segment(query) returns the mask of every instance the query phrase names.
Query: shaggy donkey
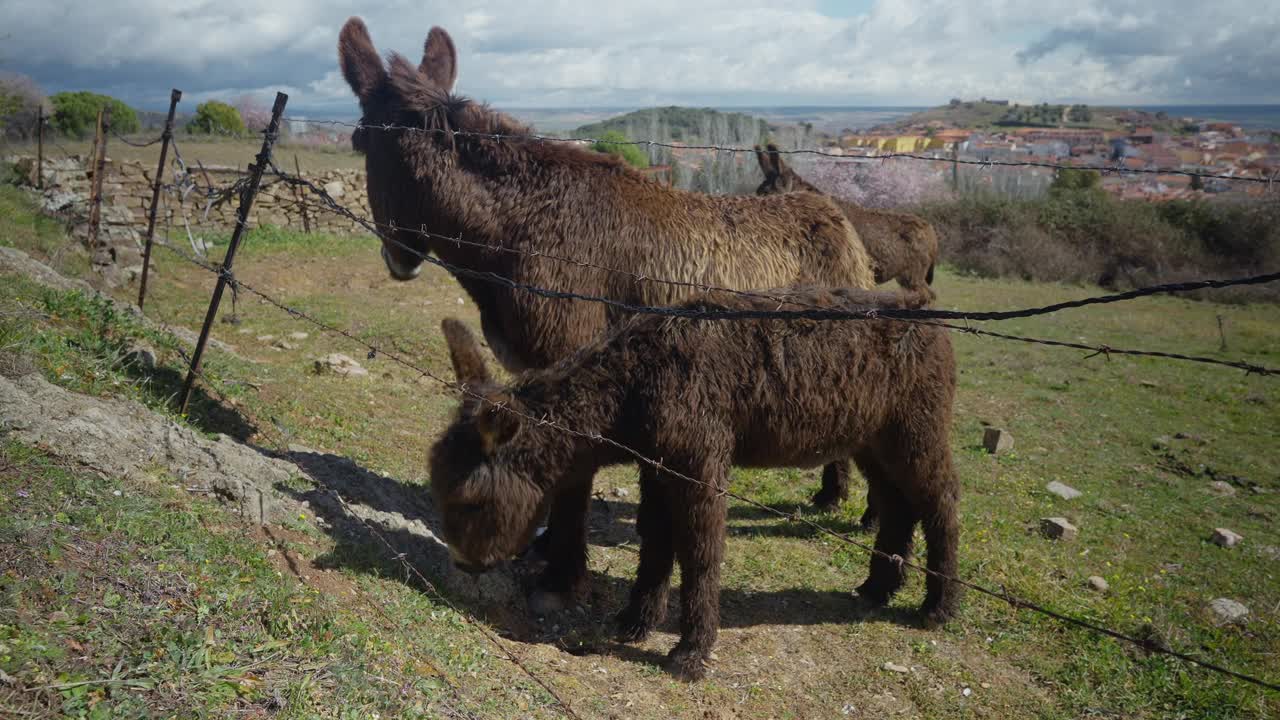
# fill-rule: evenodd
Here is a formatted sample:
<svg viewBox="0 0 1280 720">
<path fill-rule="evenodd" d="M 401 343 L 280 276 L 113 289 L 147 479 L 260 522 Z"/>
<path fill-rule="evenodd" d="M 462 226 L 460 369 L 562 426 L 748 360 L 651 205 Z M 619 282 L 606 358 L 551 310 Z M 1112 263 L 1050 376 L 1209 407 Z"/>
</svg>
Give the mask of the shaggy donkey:
<svg viewBox="0 0 1280 720">
<path fill-rule="evenodd" d="M 647 316 L 634 318 L 552 367 L 527 373 L 506 388 L 493 384 L 474 338 L 461 322 L 447 318 L 443 324 L 457 378 L 468 388 L 456 419 L 431 449 L 431 489 L 443 517 L 443 534 L 458 567 L 477 573 L 513 556 L 530 541 L 542 512 L 554 496 L 575 498 L 574 537 L 557 536 L 559 553 L 585 549 L 585 513 L 595 472 L 602 466 L 635 462 L 635 458 L 617 447 L 590 439 L 597 434 L 660 461 L 671 471 L 695 479 L 690 482 L 642 462 L 637 529 L 641 537 L 640 562 L 629 603 L 618 617 L 620 636 L 639 641 L 664 618 L 669 580 L 676 558 L 681 566 L 681 639 L 668 657 L 668 669 L 680 678 L 700 678 L 719 629 L 719 575 L 725 542 L 726 491 L 731 466 L 804 467 L 854 456 L 865 470 L 880 516 L 875 547 L 888 556 L 909 557 L 915 525 L 923 524 L 929 569 L 951 576 L 956 570 L 958 485 L 948 443 L 957 371 L 946 329 L 897 321 L 696 321 Z M 892 294 L 857 290 L 801 290 L 806 302 L 825 307 L 919 306 L 928 300 L 925 293 Z M 873 606 L 886 603 L 903 582 L 903 565 L 876 554 L 858 594 Z M 922 610 L 928 624 L 940 624 L 954 612 L 960 588 L 931 573 Z M 776 303 L 739 297 L 704 296 L 683 305 L 693 309 L 775 309 Z M 585 433 L 585 437 L 566 433 L 551 422 Z"/>
<path fill-rule="evenodd" d="M 740 289 L 803 284 L 865 288 L 875 285 L 870 259 L 852 226 L 828 197 L 807 193 L 761 197 L 717 197 L 670 188 L 631 169 L 615 157 L 565 143 L 493 138 L 493 134 L 523 136 L 532 131 L 510 117 L 451 93 L 457 74 L 457 52 L 449 35 L 437 26 L 428 33 L 418 67 L 395 54 L 385 66 L 360 18 L 350 18 L 341 31 L 338 47 L 341 71 L 361 104 L 362 126 L 353 135 L 353 146 L 365 155 L 369 202 L 375 221 L 385 229 L 381 253 L 392 276 L 405 281 L 416 277 L 427 252 L 459 268 L 491 273 L 524 284 L 647 305 L 671 305 L 693 296 L 697 284 Z M 457 279 L 479 308 L 484 336 L 501 363 L 511 371 L 547 366 L 587 344 L 622 317 L 599 303 L 544 298 L 461 274 Z M 581 513 L 585 500 L 568 498 L 553 507 L 545 542 L 552 544 L 563 514 Z M 824 489 L 815 499 L 824 505 L 840 499 L 841 463 L 824 470 Z M 546 258 L 548 254 L 627 271 L 627 275 Z M 515 251 L 503 252 L 434 237 L 422 231 Z M 691 283 L 684 287 L 636 278 L 662 278 Z M 565 517 L 569 529 L 581 520 Z"/>
<path fill-rule="evenodd" d="M 895 278 L 903 288 L 919 290 L 930 289 L 939 252 L 938 239 L 933 225 L 915 215 L 883 209 L 866 208 L 838 199 L 834 200 L 859 234 L 872 260 L 876 283 L 882 283 Z M 782 159 L 775 144 L 769 144 L 766 151 L 755 145 L 756 156 L 765 177 L 757 189 L 757 195 L 820 191 L 802 178 Z"/>
</svg>

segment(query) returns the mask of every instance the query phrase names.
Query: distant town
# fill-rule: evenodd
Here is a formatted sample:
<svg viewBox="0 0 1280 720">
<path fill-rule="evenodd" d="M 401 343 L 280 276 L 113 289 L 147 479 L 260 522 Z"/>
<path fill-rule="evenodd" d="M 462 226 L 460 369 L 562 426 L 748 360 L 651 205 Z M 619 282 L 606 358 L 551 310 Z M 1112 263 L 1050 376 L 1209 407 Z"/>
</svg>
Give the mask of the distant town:
<svg viewBox="0 0 1280 720">
<path fill-rule="evenodd" d="M 1280 172 L 1280 133 L 1268 130 L 1248 130 L 1234 123 L 1205 121 L 1137 110 L 1093 108 L 1081 105 L 1049 105 L 1019 106 L 1003 100 L 969 101 L 954 100 L 947 106 L 923 112 L 861 132 L 847 131 L 827 140 L 828 150 L 845 155 L 874 157 L 892 153 L 912 153 L 950 160 L 1013 162 L 1034 161 L 1074 166 L 1102 166 L 1113 169 L 1103 174 L 1103 188 L 1123 198 L 1153 200 L 1187 198 L 1202 194 L 1236 193 L 1261 194 L 1268 185 L 1199 178 L 1173 173 L 1151 174 L 1150 170 L 1176 170 L 1234 177 L 1273 178 Z"/>
</svg>

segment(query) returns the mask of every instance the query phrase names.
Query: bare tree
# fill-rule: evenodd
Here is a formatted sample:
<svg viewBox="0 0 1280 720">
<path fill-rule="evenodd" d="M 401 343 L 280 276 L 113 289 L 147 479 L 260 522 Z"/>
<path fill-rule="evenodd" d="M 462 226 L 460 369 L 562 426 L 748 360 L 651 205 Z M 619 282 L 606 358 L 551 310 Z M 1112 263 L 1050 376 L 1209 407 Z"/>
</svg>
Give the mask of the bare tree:
<svg viewBox="0 0 1280 720">
<path fill-rule="evenodd" d="M 47 118 L 51 113 L 51 108 L 44 93 L 34 80 L 28 76 L 18 73 L 0 71 L 0 132 L 6 140 L 26 140 L 33 137 L 39 109 L 43 106 Z"/>
</svg>

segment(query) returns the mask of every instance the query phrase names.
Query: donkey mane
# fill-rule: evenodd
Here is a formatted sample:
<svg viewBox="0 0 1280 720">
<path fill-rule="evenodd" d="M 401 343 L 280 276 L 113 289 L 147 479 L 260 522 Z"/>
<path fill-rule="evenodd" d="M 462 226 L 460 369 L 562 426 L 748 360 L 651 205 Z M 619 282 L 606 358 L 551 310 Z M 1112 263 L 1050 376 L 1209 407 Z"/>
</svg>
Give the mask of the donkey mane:
<svg viewBox="0 0 1280 720">
<path fill-rule="evenodd" d="M 473 152 L 505 156 L 509 162 L 523 153 L 529 162 L 546 165 L 572 166 L 578 170 L 588 167 L 602 168 L 614 172 L 627 171 L 648 182 L 657 182 L 632 169 L 615 155 L 595 152 L 573 143 L 528 141 L 512 142 L 512 138 L 527 138 L 535 133 L 534 129 L 505 113 L 493 109 L 489 105 L 438 87 L 407 59 L 398 53 L 392 53 L 389 62 L 389 87 L 401 102 L 404 126 L 428 130 L 433 140 L 454 149 L 461 145 Z M 503 138 L 482 137 L 487 135 L 507 136 Z"/>
</svg>

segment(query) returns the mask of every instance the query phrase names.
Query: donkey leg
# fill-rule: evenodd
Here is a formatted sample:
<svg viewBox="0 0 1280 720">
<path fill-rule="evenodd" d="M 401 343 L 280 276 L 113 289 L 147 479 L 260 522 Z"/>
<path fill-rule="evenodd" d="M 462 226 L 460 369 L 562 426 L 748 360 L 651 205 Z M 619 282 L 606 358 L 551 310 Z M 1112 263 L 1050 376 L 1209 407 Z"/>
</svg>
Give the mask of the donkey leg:
<svg viewBox="0 0 1280 720">
<path fill-rule="evenodd" d="M 879 513 L 879 527 L 874 548 L 879 551 L 871 557 L 869 577 L 857 590 L 858 595 L 873 606 L 885 605 L 901 586 L 904 578 L 904 567 L 898 558 L 904 561 L 910 558 L 913 535 L 917 520 L 914 509 L 899 487 L 894 484 L 882 462 L 867 463 L 871 474 L 868 478 L 874 505 Z"/>
<path fill-rule="evenodd" d="M 868 487 L 866 495 L 866 507 L 860 519 L 860 524 L 863 530 L 872 530 L 878 523 L 878 513 L 873 493 L 870 486 L 870 478 L 873 472 L 877 472 L 874 456 L 864 450 L 855 456 L 855 462 L 863 476 L 867 479 Z"/>
<path fill-rule="evenodd" d="M 538 578 L 528 601 L 529 610 L 537 616 L 571 607 L 586 593 L 588 581 L 587 564 L 587 521 L 591 497 L 592 479 L 589 474 L 586 478 L 574 477 L 556 496 L 551 514 L 551 521 L 544 536 L 549 536 L 547 543 L 547 565 Z"/>
<path fill-rule="evenodd" d="M 823 468 L 821 489 L 812 497 L 812 504 L 818 509 L 824 511 L 835 510 L 849 495 L 849 480 L 850 472 L 848 460 L 840 460 L 828 464 Z"/>
<path fill-rule="evenodd" d="M 618 638 L 624 642 L 634 642 L 642 640 L 665 619 L 669 584 L 675 557 L 672 534 L 669 524 L 670 511 L 664 488 L 659 481 L 655 470 L 649 466 L 642 466 L 640 473 L 640 502 L 637 515 L 637 530 L 641 538 L 639 566 L 628 604 L 617 616 Z"/>
<path fill-rule="evenodd" d="M 924 623 L 928 627 L 939 627 L 954 615 L 962 592 L 962 587 L 946 578 L 956 577 L 959 527 L 957 515 L 958 487 L 949 455 L 947 451 L 944 457 L 922 461 L 915 469 L 921 485 L 921 490 L 915 503 L 917 512 L 922 522 L 926 544 L 927 559 L 926 566 L 930 572 L 926 576 L 926 595 L 921 607 Z"/>
<path fill-rule="evenodd" d="M 728 467 L 726 462 L 709 471 L 705 465 L 700 477 L 712 486 L 683 484 L 673 495 L 671 516 L 677 555 L 681 566 L 681 639 L 668 655 L 666 669 L 678 678 L 691 681 L 705 677 L 706 664 L 718 636 L 720 573 L 725 541 L 726 505 L 725 496 L 717 491 L 728 486 Z"/>
</svg>

